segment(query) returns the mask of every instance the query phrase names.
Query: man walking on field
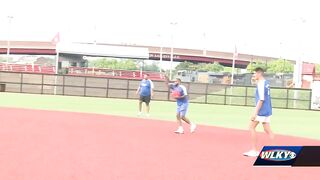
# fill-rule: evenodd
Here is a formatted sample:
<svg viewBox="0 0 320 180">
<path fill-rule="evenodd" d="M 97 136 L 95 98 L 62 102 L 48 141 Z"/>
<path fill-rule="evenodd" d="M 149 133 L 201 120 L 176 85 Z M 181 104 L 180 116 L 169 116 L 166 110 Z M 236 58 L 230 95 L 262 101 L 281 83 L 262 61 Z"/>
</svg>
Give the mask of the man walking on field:
<svg viewBox="0 0 320 180">
<path fill-rule="evenodd" d="M 270 82 L 264 79 L 263 75 L 265 71 L 261 68 L 256 68 L 255 71 L 255 75 L 254 77 L 257 82 L 255 99 L 256 97 L 256 106 L 253 114 L 251 118 L 249 129 L 251 134 L 252 148 L 253 149 L 249 151 L 243 154 L 243 155 L 248 156 L 255 157 L 259 155 L 259 153 L 257 145 L 256 128 L 260 121 L 262 123 L 264 130 L 269 137 L 273 142 L 274 138 L 274 135 L 270 127 L 270 118 L 272 114 L 272 109 L 270 91 Z"/>
<path fill-rule="evenodd" d="M 141 116 L 142 114 L 142 103 L 144 102 L 146 105 L 146 115 L 149 116 L 150 106 L 150 102 L 154 94 L 154 87 L 153 82 L 149 79 L 149 75 L 148 74 L 144 74 L 144 79 L 141 81 L 139 86 L 136 92 L 136 94 L 138 94 L 140 95 L 139 100 L 139 109 L 138 116 Z"/>
</svg>

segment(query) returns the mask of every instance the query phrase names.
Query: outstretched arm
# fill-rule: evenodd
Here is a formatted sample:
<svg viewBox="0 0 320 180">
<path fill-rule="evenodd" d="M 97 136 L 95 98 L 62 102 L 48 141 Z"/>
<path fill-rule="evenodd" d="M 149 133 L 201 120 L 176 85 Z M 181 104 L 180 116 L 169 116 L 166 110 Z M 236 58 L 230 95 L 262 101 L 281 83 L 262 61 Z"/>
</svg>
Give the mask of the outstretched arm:
<svg viewBox="0 0 320 180">
<path fill-rule="evenodd" d="M 164 77 L 166 86 L 169 88 L 170 88 L 170 82 L 168 76 L 165 75 Z"/>
</svg>

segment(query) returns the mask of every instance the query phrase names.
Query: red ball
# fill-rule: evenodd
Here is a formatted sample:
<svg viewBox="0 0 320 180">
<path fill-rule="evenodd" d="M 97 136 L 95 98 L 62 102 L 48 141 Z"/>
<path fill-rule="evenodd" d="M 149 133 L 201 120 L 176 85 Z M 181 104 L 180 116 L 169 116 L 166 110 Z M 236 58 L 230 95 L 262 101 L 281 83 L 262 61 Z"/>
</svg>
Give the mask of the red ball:
<svg viewBox="0 0 320 180">
<path fill-rule="evenodd" d="M 180 92 L 178 91 L 172 91 L 171 96 L 175 98 L 180 97 Z"/>
</svg>

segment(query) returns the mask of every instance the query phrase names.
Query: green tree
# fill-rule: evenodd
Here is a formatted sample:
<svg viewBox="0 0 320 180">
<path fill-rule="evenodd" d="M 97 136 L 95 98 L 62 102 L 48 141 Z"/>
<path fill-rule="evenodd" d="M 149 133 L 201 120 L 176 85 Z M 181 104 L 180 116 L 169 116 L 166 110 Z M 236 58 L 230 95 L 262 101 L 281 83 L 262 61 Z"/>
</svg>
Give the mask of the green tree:
<svg viewBox="0 0 320 180">
<path fill-rule="evenodd" d="M 5 62 L 6 60 L 6 59 L 0 56 L 0 62 Z"/>
<path fill-rule="evenodd" d="M 153 63 L 149 65 L 145 65 L 143 69 L 145 70 L 143 71 L 151 71 L 156 72 L 160 71 L 159 64 L 158 62 L 153 62 Z"/>
<path fill-rule="evenodd" d="M 123 60 L 119 62 L 118 62 L 117 66 L 118 65 L 117 69 L 132 70 L 137 70 L 138 68 L 137 69 L 137 64 L 132 60 Z"/>
<path fill-rule="evenodd" d="M 176 65 L 176 70 L 189 70 L 196 71 L 196 70 L 200 71 L 204 71 L 219 72 L 223 71 L 224 67 L 225 66 L 219 65 L 221 64 L 214 62 L 216 63 L 201 63 L 197 64 L 190 62 L 185 62 L 187 61 L 180 63 L 177 67 Z"/>
<path fill-rule="evenodd" d="M 213 63 L 209 64 L 203 63 L 201 63 L 197 65 L 197 70 L 200 71 L 206 71 L 215 72 L 219 72 L 223 71 L 223 66 L 218 63 Z"/>
<path fill-rule="evenodd" d="M 268 62 L 267 72 L 274 73 L 293 73 L 294 69 L 294 64 L 287 60 L 283 59 L 279 59 L 274 61 L 273 61 L 269 63 Z"/>
<path fill-rule="evenodd" d="M 0 56 L 0 62 L 7 62 L 7 56 Z M 9 62 L 13 60 L 13 58 L 11 57 L 9 57 Z"/>
<path fill-rule="evenodd" d="M 196 64 L 195 64 L 191 62 L 183 61 L 185 62 L 181 62 L 181 63 L 177 65 L 175 69 L 178 70 L 195 70 L 196 68 Z"/>
<path fill-rule="evenodd" d="M 223 72 L 227 72 L 231 73 L 232 71 L 232 67 L 224 67 Z"/>
<path fill-rule="evenodd" d="M 252 72 L 256 69 L 254 68 L 260 67 L 266 70 L 266 63 L 265 63 L 261 61 L 256 61 L 258 62 L 254 62 L 250 63 L 247 67 L 247 70 L 250 72 Z"/>
<path fill-rule="evenodd" d="M 91 67 L 103 68 L 114 69 L 132 70 L 136 70 L 138 69 L 137 65 L 134 60 L 128 59 L 124 60 L 120 60 L 108 58 L 103 58 L 98 60 L 90 62 L 89 65 Z"/>
<path fill-rule="evenodd" d="M 316 74 L 320 74 L 320 64 L 316 64 Z"/>
<path fill-rule="evenodd" d="M 247 69 L 249 72 L 253 72 L 255 68 L 260 67 L 266 70 L 266 72 L 271 73 L 292 73 L 294 70 L 294 64 L 291 62 L 287 60 L 283 59 L 278 59 L 267 63 L 259 61 L 251 63 L 248 65 Z"/>
</svg>

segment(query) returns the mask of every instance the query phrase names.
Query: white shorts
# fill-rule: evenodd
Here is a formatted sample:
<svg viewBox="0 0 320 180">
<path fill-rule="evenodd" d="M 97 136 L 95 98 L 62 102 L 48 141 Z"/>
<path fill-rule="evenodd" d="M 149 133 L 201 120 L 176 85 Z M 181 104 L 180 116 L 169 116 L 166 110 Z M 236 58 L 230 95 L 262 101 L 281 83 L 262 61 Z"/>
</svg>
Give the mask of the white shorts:
<svg viewBox="0 0 320 180">
<path fill-rule="evenodd" d="M 271 116 L 257 116 L 255 120 L 256 121 L 263 123 L 270 123 L 270 120 Z"/>
</svg>

